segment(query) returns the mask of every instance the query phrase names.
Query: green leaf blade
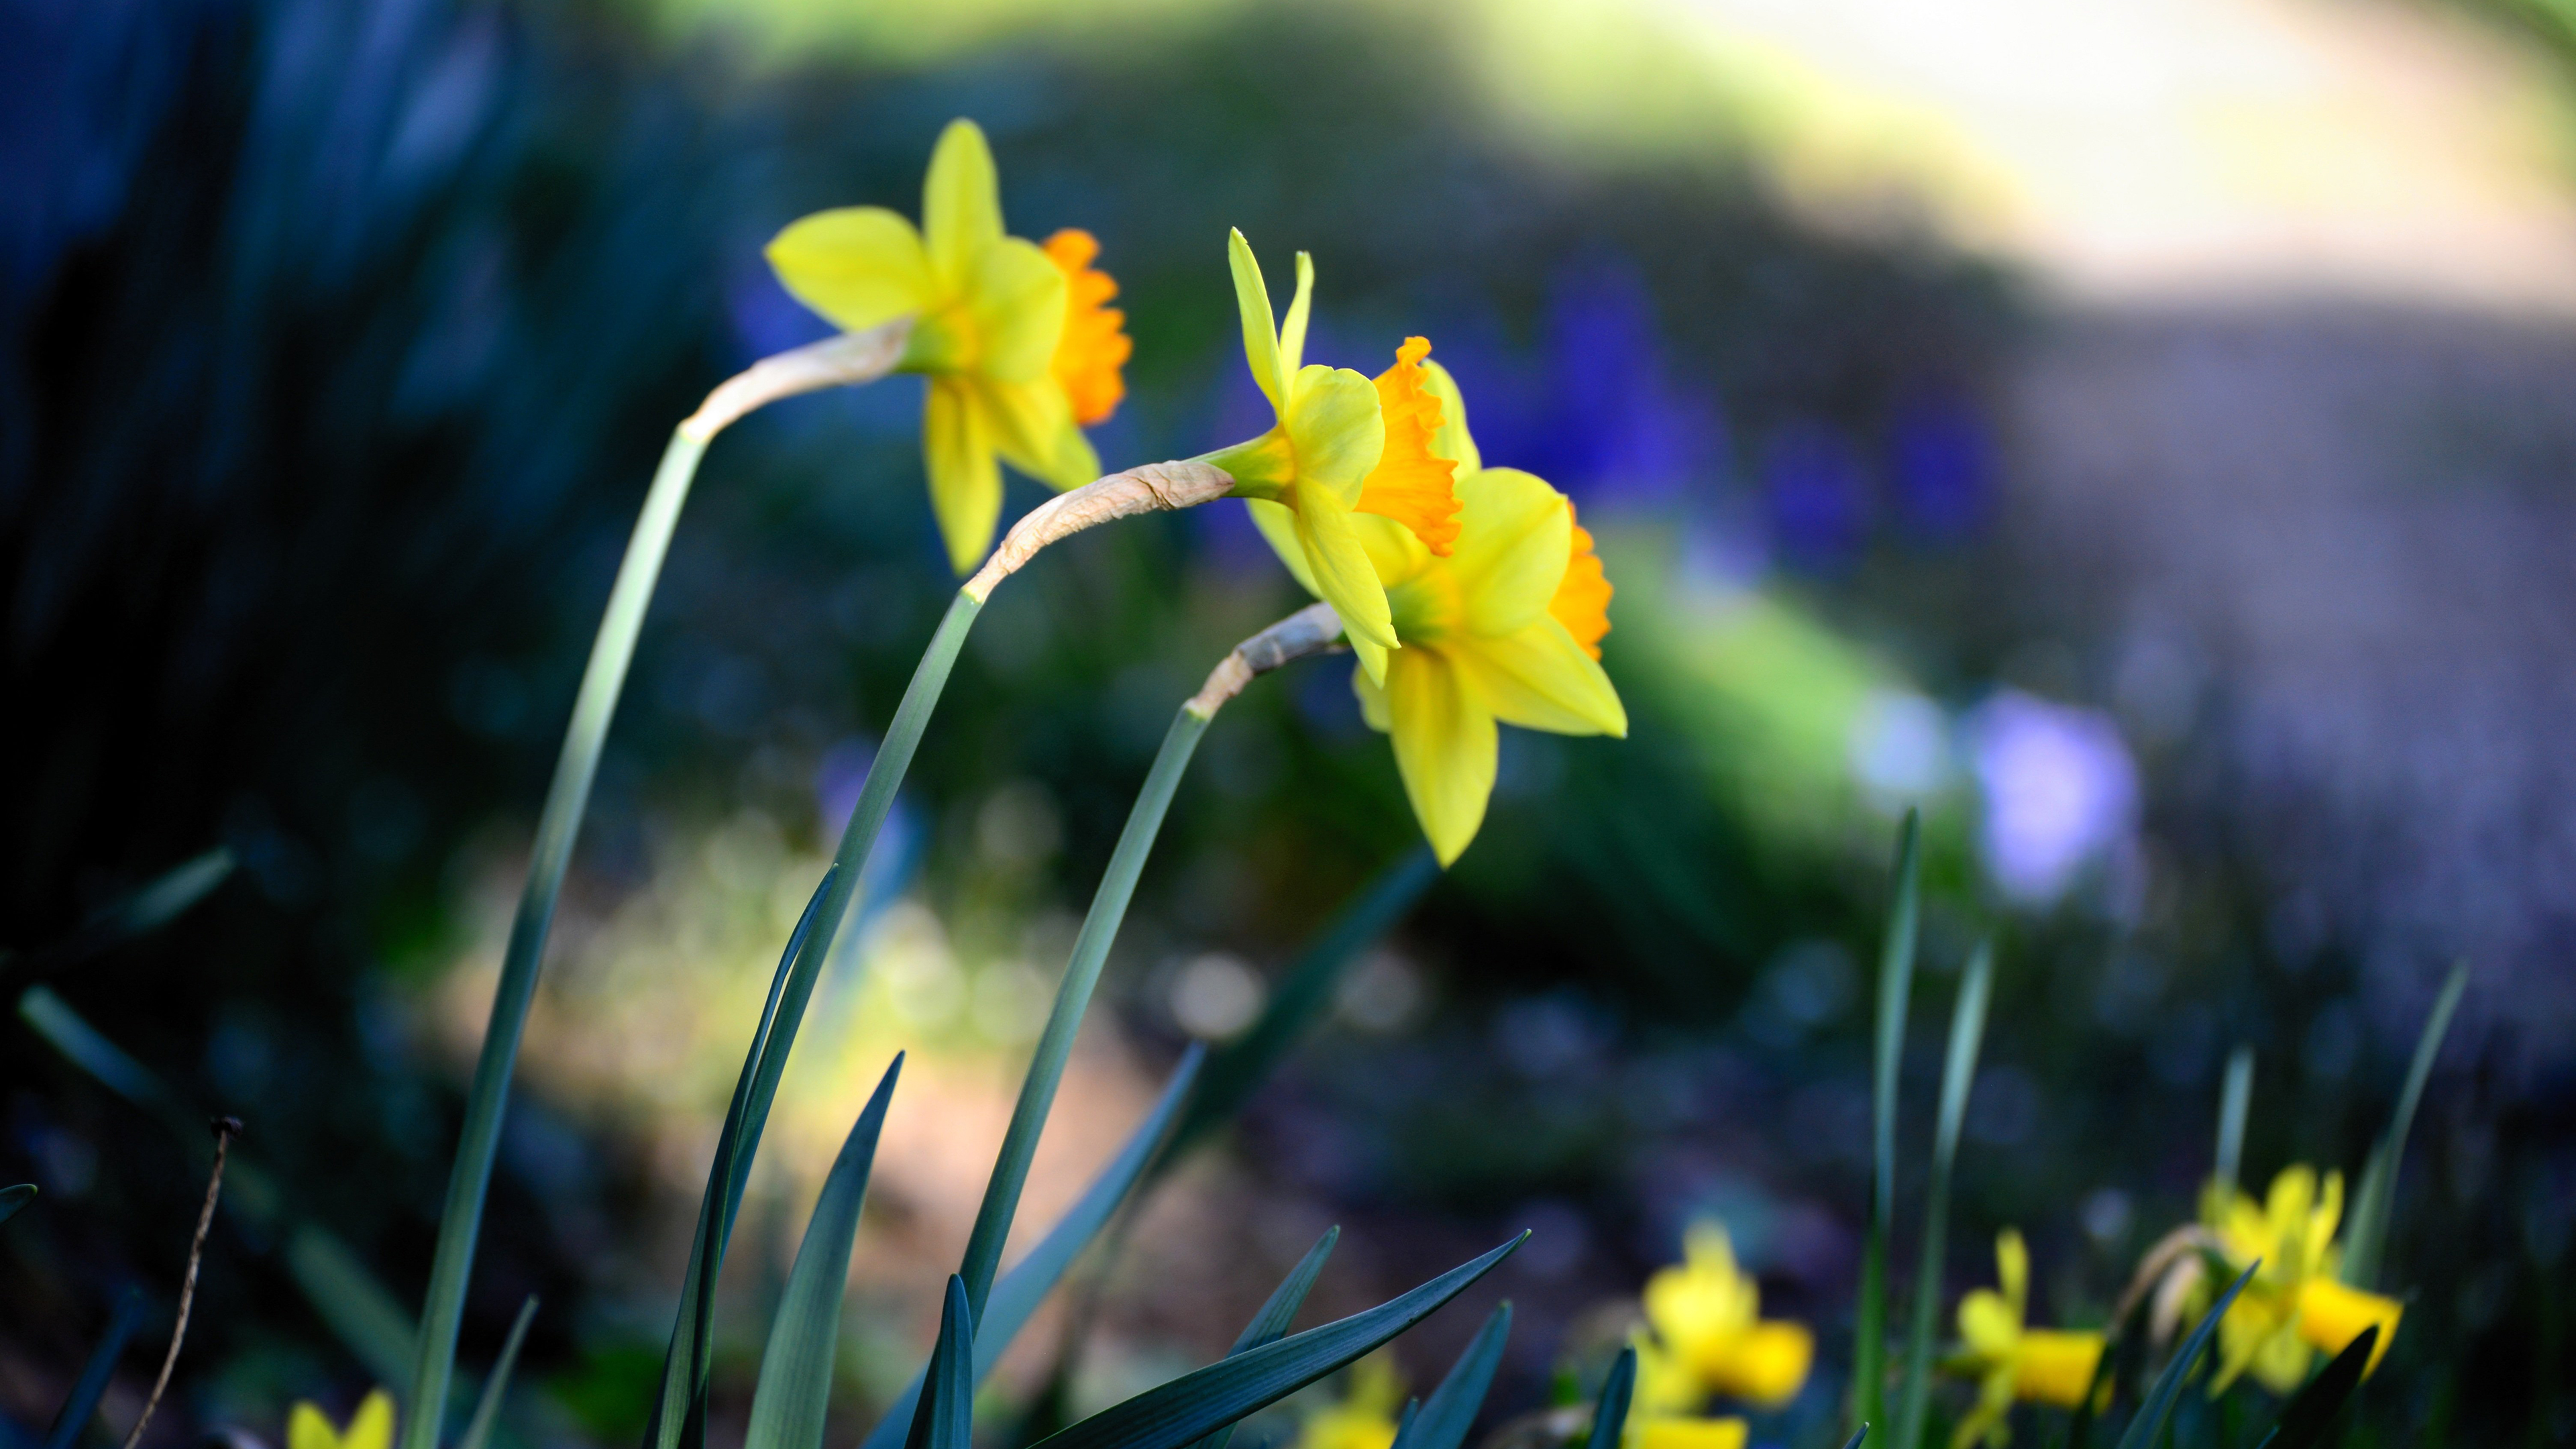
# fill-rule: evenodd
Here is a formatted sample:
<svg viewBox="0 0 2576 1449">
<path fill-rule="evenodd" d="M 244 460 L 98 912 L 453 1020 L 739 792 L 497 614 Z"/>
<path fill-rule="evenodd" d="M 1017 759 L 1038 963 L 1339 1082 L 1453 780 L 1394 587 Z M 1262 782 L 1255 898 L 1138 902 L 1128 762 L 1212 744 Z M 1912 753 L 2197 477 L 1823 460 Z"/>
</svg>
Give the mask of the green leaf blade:
<svg viewBox="0 0 2576 1449">
<path fill-rule="evenodd" d="M 2468 984 L 2468 967 L 2462 962 L 2452 969 L 2427 1019 L 2387 1131 L 2374 1146 L 2357 1189 L 2341 1272 L 2342 1281 L 2355 1287 L 2374 1288 L 2379 1280 L 2394 1204 L 2396 1181 L 2413 1119 L 2453 1017 Z"/>
<path fill-rule="evenodd" d="M 1337 1225 L 1328 1228 L 1269 1296 L 1229 1349 L 1229 1359 L 1282 1338 L 1302 1305 L 1338 1240 L 1340 1229 Z M 1236 1425 L 1230 1424 L 1194 1442 L 1193 1449 L 1226 1449 Z M 1400 1428 L 1395 1443 L 1405 1443 L 1405 1430 Z"/>
<path fill-rule="evenodd" d="M 1399 1439 L 1393 1449 L 1460 1449 L 1488 1395 L 1510 1333 L 1513 1306 L 1507 1300 L 1496 1307 Z"/>
<path fill-rule="evenodd" d="M 1994 960 L 1991 942 L 1979 944 L 1965 971 L 1952 1018 L 1937 1114 L 1931 1177 L 1927 1193 L 1925 1228 L 1894 1444 L 1897 1449 L 1915 1449 L 1920 1444 L 1929 1410 L 1930 1374 L 1940 1303 L 1951 1180 L 1964 1117 L 1977 1066 L 1991 994 Z"/>
<path fill-rule="evenodd" d="M 527 1333 L 539 1308 L 539 1299 L 532 1293 L 524 1300 L 486 1382 L 458 1449 L 485 1449 L 495 1428 L 504 1398 Z"/>
<path fill-rule="evenodd" d="M 2117 1449 L 2150 1449 L 2157 1441 L 2192 1368 L 2209 1343 L 2224 1315 L 2259 1267 L 2259 1262 L 2249 1265 L 2223 1293 L 2161 1373 L 2118 1442 Z"/>
<path fill-rule="evenodd" d="M 904 1060 L 898 1053 L 853 1126 L 821 1189 L 781 1298 L 760 1367 L 744 1449 L 820 1449 L 824 1434 L 850 1257 L 883 1124 Z"/>
<path fill-rule="evenodd" d="M 1606 1380 L 1596 1405 L 1588 1441 L 1588 1449 L 1618 1449 L 1630 1405 L 1637 1365 L 1637 1354 L 1633 1344 L 1623 1348 Z"/>
<path fill-rule="evenodd" d="M 1231 1357 L 1139 1395 L 1039 1441 L 1045 1449 L 1175 1449 L 1239 1419 L 1352 1362 L 1413 1326 L 1480 1278 L 1526 1240 L 1526 1232 L 1495 1249 L 1375 1308 Z"/>
<path fill-rule="evenodd" d="M 1896 1169 L 1895 1146 L 1900 1065 L 1919 936 L 1920 898 L 1920 811 L 1909 808 L 1901 827 L 1894 873 L 1894 892 L 1880 960 L 1873 1039 L 1872 1194 L 1855 1323 L 1853 1420 L 1863 1426 L 1884 1420 L 1888 1309 L 1887 1280 Z"/>
</svg>

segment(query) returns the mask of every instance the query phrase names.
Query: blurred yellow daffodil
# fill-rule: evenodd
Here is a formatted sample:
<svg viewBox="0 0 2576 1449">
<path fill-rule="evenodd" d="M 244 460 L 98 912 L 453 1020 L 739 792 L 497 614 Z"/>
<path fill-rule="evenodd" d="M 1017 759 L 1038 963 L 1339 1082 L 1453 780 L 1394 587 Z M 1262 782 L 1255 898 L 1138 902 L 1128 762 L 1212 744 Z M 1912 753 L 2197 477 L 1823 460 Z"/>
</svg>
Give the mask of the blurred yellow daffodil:
<svg viewBox="0 0 2576 1449">
<path fill-rule="evenodd" d="M 1649 1416 L 1695 1411 L 1710 1395 L 1721 1395 L 1775 1408 L 1794 1398 L 1805 1382 L 1813 1357 L 1813 1335 L 1804 1324 L 1760 1318 L 1758 1284 L 1739 1269 L 1726 1229 L 1712 1222 L 1700 1222 L 1686 1233 L 1684 1263 L 1657 1271 L 1649 1280 L 1642 1297 L 1652 1340 L 1640 1341 L 1636 1403 Z"/>
<path fill-rule="evenodd" d="M 1623 1431 L 1621 1449 L 1745 1449 L 1749 1436 L 1749 1421 L 1733 1416 L 1638 1416 L 1633 1412 Z"/>
<path fill-rule="evenodd" d="M 2216 1239 L 2221 1254 L 2239 1273 L 2259 1258 L 2260 1266 L 2220 1323 L 2219 1367 L 2209 1390 L 2215 1397 L 2247 1372 L 2278 1394 L 2292 1392 L 2306 1379 L 2316 1352 L 2339 1353 L 2370 1326 L 2380 1329 L 2364 1374 L 2376 1370 L 2398 1326 L 2403 1306 L 2395 1300 L 2339 1282 L 2341 1252 L 2335 1243 L 2344 1191 L 2340 1174 L 2328 1173 L 2321 1184 L 2313 1168 L 2296 1164 L 2276 1175 L 2262 1204 L 2242 1192 L 2222 1191 L 2213 1183 L 2204 1200 L 2203 1224 Z"/>
<path fill-rule="evenodd" d="M 1390 736 L 1408 797 L 1440 862 L 1451 864 L 1477 834 L 1495 781 L 1499 722 L 1562 734 L 1625 736 L 1625 710 L 1597 659 L 1611 590 L 1569 500 L 1546 482 L 1521 470 L 1482 467 L 1454 381 L 1410 342 L 1397 370 L 1422 368 L 1421 393 L 1440 410 L 1428 443 L 1432 457 L 1456 466 L 1454 522 L 1360 512 L 1349 521 L 1384 592 L 1399 649 L 1378 671 L 1358 670 L 1353 681 L 1369 724 Z"/>
<path fill-rule="evenodd" d="M 1431 455 L 1430 434 L 1438 425 L 1418 361 L 1428 342 L 1377 382 L 1351 369 L 1302 364 L 1314 276 L 1308 254 L 1297 254 L 1297 284 L 1285 321 L 1275 325 L 1265 282 L 1247 241 L 1238 230 L 1230 236 L 1229 251 L 1249 369 L 1274 411 L 1275 426 L 1259 437 L 1212 454 L 1203 460 L 1229 473 L 1256 521 L 1302 586 L 1333 606 L 1369 679 L 1384 680 L 1389 652 L 1400 646 L 1388 598 L 1355 522 L 1363 516 L 1394 520 L 1443 553 L 1457 532 L 1449 483 L 1454 464 Z"/>
<path fill-rule="evenodd" d="M 1119 373 L 1130 351 L 1121 313 L 1104 305 L 1117 292 L 1113 281 L 1090 267 L 1098 246 L 1085 232 L 1061 232 L 1043 248 L 1004 232 L 993 160 L 980 129 L 958 119 L 939 138 L 925 179 L 922 226 L 885 207 L 847 207 L 816 213 L 790 224 L 768 245 L 767 256 L 782 284 L 796 299 L 847 331 L 858 332 L 908 316 L 913 320 L 898 369 L 928 375 L 923 441 L 933 506 L 953 564 L 963 574 L 990 546 L 1003 498 L 997 458 L 1061 490 L 1090 482 L 1100 466 L 1080 427 L 1106 418 L 1124 392 Z"/>
<path fill-rule="evenodd" d="M 1301 1425 L 1293 1449 L 1390 1449 L 1400 1428 L 1397 1416 L 1403 1402 L 1403 1385 L 1384 1355 L 1372 1355 L 1352 1367 L 1346 1395 L 1341 1400 L 1308 1413 Z"/>
<path fill-rule="evenodd" d="M 1967 1351 L 1943 1367 L 1979 1379 L 1979 1401 L 1958 1425 L 1951 1439 L 1953 1449 L 1961 1449 L 1981 1439 L 1998 1449 L 2009 1440 L 2007 1417 L 2016 1399 L 2070 1407 L 2080 1404 L 2091 1385 L 2104 1348 L 2104 1336 L 2098 1332 L 2039 1329 L 2026 1327 L 2029 1271 L 2028 1249 L 2017 1230 L 2007 1229 L 1998 1236 L 1996 1251 L 2000 1291 L 1980 1289 L 1969 1292 L 1958 1307 L 1957 1323 Z"/>
<path fill-rule="evenodd" d="M 299 1401 L 291 1407 L 287 1427 L 287 1449 L 390 1449 L 395 1427 L 394 1403 L 385 1391 L 377 1388 L 366 1395 L 344 1430 L 335 1430 L 323 1412 L 311 1402 Z"/>
</svg>

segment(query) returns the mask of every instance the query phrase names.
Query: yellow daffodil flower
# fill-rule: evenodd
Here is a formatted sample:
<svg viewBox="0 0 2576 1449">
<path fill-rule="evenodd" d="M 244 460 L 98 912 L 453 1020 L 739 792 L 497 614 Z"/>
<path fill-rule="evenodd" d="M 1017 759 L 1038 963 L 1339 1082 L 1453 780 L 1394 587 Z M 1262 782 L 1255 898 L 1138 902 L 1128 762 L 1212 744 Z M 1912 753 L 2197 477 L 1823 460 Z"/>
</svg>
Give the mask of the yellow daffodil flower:
<svg viewBox="0 0 2576 1449">
<path fill-rule="evenodd" d="M 1346 1396 L 1340 1401 L 1310 1412 L 1303 1421 L 1293 1449 L 1391 1449 L 1399 1428 L 1398 1414 L 1403 1403 L 1403 1385 L 1389 1362 L 1381 1355 L 1374 1355 L 1353 1366 Z"/>
<path fill-rule="evenodd" d="M 1979 1379 L 1979 1401 L 1955 1428 L 1951 1449 L 1963 1449 L 1980 1439 L 1997 1449 L 2009 1441 L 2007 1415 L 2017 1399 L 2074 1408 L 2090 1388 L 2105 1345 L 2101 1332 L 2037 1329 L 2026 1327 L 2029 1269 L 2027 1247 L 2017 1230 L 2007 1229 L 1998 1236 L 1996 1251 L 2000 1291 L 1979 1289 L 1966 1294 L 1958 1308 L 1957 1322 L 1967 1352 L 1943 1367 Z"/>
<path fill-rule="evenodd" d="M 2398 1326 L 2403 1306 L 2391 1298 L 2350 1287 L 2338 1280 L 2341 1252 L 2335 1241 L 2344 1196 L 2341 1174 L 2328 1173 L 2321 1184 L 2313 1168 L 2297 1164 L 2276 1175 L 2262 1204 L 2242 1192 L 2206 1193 L 2202 1218 L 2236 1272 L 2260 1259 L 2260 1266 L 2220 1323 L 2219 1369 L 2210 1386 L 2214 1397 L 2248 1372 L 2276 1393 L 2291 1393 L 2307 1378 L 2317 1352 L 2339 1353 L 2371 1325 L 2380 1329 L 2364 1374 L 2375 1371 Z"/>
<path fill-rule="evenodd" d="M 989 549 L 1003 499 L 997 458 L 1060 490 L 1098 477 L 1099 463 L 1080 427 L 1106 418 L 1124 393 L 1119 371 L 1130 352 L 1121 313 L 1104 305 L 1116 292 L 1115 282 L 1090 267 L 1098 246 L 1085 232 L 1060 232 L 1044 248 L 1004 233 L 993 159 L 976 125 L 958 119 L 941 134 L 925 179 L 922 226 L 880 206 L 839 208 L 804 217 L 778 233 L 766 254 L 782 285 L 803 304 L 849 332 L 864 331 L 909 315 L 913 322 L 898 369 L 928 375 L 923 442 L 934 510 L 956 570 L 966 573 Z"/>
<path fill-rule="evenodd" d="M 1563 734 L 1625 736 L 1627 715 L 1598 660 L 1611 591 L 1587 532 L 1577 526 L 1571 502 L 1546 482 L 1521 470 L 1482 467 L 1454 380 L 1421 358 L 1428 345 L 1415 338 L 1400 355 L 1397 373 L 1420 370 L 1418 420 L 1438 409 L 1427 444 L 1432 458 L 1456 466 L 1454 521 L 1417 504 L 1408 517 L 1362 511 L 1349 520 L 1385 593 L 1398 649 L 1379 671 L 1356 671 L 1353 682 L 1369 724 L 1390 736 L 1408 797 L 1442 865 L 1452 863 L 1477 834 L 1495 781 L 1499 722 Z"/>
<path fill-rule="evenodd" d="M 1303 587 L 1333 606 L 1369 679 L 1384 680 L 1389 652 L 1400 646 L 1386 594 L 1356 523 L 1365 516 L 1393 520 L 1419 532 L 1419 540 L 1445 553 L 1456 532 L 1449 480 L 1454 464 L 1432 456 L 1428 443 L 1438 415 L 1427 413 L 1418 358 L 1376 382 L 1351 369 L 1302 364 L 1314 276 L 1308 254 L 1297 254 L 1297 284 L 1285 321 L 1275 325 L 1265 282 L 1247 242 L 1238 230 L 1230 237 L 1229 252 L 1250 371 L 1274 410 L 1275 425 L 1262 436 L 1212 454 L 1204 460 L 1232 475 L 1255 520 Z"/>
<path fill-rule="evenodd" d="M 1642 1297 L 1653 1339 L 1640 1343 L 1636 1402 L 1653 1414 L 1694 1410 L 1711 1395 L 1722 1395 L 1774 1408 L 1794 1398 L 1805 1382 L 1813 1357 L 1813 1333 L 1801 1323 L 1760 1319 L 1758 1285 L 1738 1267 L 1726 1229 L 1712 1222 L 1700 1222 L 1686 1233 L 1684 1263 L 1657 1271 L 1649 1280 Z"/>
<path fill-rule="evenodd" d="M 394 1403 L 383 1389 L 370 1391 L 352 1416 L 345 1430 L 335 1430 L 323 1412 L 311 1402 L 299 1401 L 291 1407 L 287 1427 L 287 1449 L 390 1449 L 395 1429 Z"/>
<path fill-rule="evenodd" d="M 1621 1449 L 1745 1449 L 1749 1436 L 1749 1422 L 1742 1417 L 1661 1416 L 1638 1418 L 1633 1412 L 1623 1432 Z"/>
</svg>

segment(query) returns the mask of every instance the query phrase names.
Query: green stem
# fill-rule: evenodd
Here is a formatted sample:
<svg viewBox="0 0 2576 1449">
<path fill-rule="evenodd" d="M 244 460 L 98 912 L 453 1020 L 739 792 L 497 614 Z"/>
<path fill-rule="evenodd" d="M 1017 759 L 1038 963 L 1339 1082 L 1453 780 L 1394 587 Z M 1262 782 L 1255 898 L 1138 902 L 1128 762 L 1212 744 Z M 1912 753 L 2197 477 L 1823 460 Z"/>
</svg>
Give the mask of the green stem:
<svg viewBox="0 0 2576 1449">
<path fill-rule="evenodd" d="M 1853 1425 L 1885 1424 L 1885 1376 L 1888 1246 L 1892 1229 L 1895 1182 L 1895 1139 L 1900 1065 L 1919 930 L 1920 900 L 1920 813 L 1909 808 L 1902 825 L 1894 873 L 1895 890 L 1882 948 L 1873 1044 L 1873 1145 L 1870 1213 L 1855 1322 Z"/>
<path fill-rule="evenodd" d="M 1027 1075 L 959 1270 L 974 1317 L 981 1317 L 1034 1152 L 1091 995 L 1175 790 L 1210 719 L 1187 705 L 1178 712 L 1135 803 L 1088 912 Z"/>
<path fill-rule="evenodd" d="M 1940 1302 L 1952 1169 L 1980 1049 L 1991 990 L 1993 957 L 1990 943 L 1979 946 L 1966 968 L 1953 1014 L 1939 1102 L 1921 1256 L 1894 1449 L 1918 1449 L 1928 1413 L 1929 1380 Z"/>
<path fill-rule="evenodd" d="M 603 745 L 671 537 L 706 442 L 677 429 L 660 463 L 620 567 L 588 661 L 540 820 L 527 879 L 507 942 L 489 1023 L 474 1075 L 440 1224 L 403 1439 L 404 1449 L 436 1449 L 441 1436 L 466 1289 L 511 1079 L 557 899 L 593 783 Z"/>
</svg>

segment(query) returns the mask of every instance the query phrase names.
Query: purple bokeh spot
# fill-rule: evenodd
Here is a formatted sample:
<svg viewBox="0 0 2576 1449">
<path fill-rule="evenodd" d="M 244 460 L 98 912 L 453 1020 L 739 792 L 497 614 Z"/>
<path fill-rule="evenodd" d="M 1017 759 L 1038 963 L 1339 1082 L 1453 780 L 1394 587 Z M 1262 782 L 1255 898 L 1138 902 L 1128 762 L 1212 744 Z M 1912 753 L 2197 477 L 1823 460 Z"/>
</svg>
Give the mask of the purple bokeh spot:
<svg viewBox="0 0 2576 1449">
<path fill-rule="evenodd" d="M 1858 457 L 1844 437 L 1820 425 L 1799 422 L 1774 436 L 1763 460 L 1762 479 L 1776 552 L 1783 561 L 1811 572 L 1829 573 L 1851 565 L 1866 535 L 1868 501 Z"/>
<path fill-rule="evenodd" d="M 1973 535 L 1985 519 L 1991 483 L 1993 443 L 1985 420 L 1962 399 L 1929 395 L 1915 400 L 1900 410 L 1893 425 L 1889 456 L 1897 510 L 1909 528 L 1924 537 L 1950 542 Z"/>
<path fill-rule="evenodd" d="M 1979 708 L 1969 725 L 1970 755 L 1983 799 L 1982 845 L 1991 877 L 2006 896 L 2025 905 L 2046 905 L 2064 894 L 2086 866 L 2129 837 L 2135 824 L 2139 787 L 2135 762 L 2113 721 L 2100 711 L 2052 703 L 2014 691 L 2003 691 Z"/>
</svg>

